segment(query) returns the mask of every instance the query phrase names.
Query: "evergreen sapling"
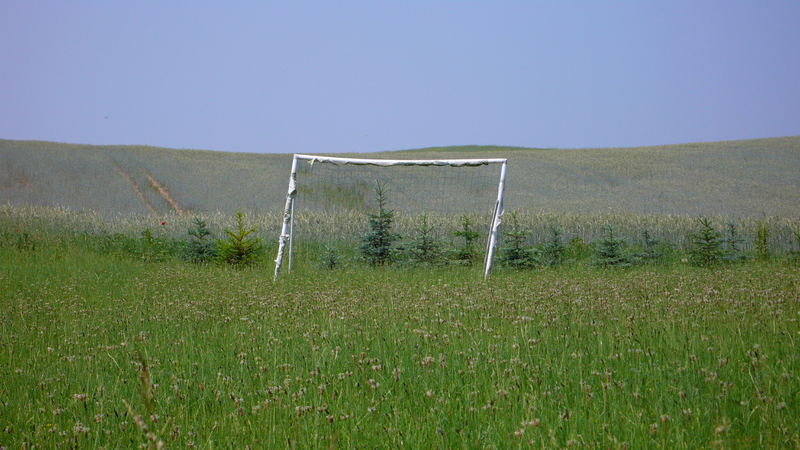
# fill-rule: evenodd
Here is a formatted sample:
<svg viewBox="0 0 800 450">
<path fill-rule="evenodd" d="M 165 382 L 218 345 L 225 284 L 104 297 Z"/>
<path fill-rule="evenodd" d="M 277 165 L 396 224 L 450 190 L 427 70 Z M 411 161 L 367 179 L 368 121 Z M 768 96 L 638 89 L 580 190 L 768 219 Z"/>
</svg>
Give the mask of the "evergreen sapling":
<svg viewBox="0 0 800 450">
<path fill-rule="evenodd" d="M 220 261 L 237 266 L 242 266 L 254 263 L 264 251 L 264 247 L 261 238 L 250 236 L 257 231 L 257 228 L 247 228 L 244 223 L 244 215 L 240 210 L 235 214 L 236 220 L 236 226 L 235 230 L 225 229 L 227 240 L 217 240 L 217 257 Z"/>
<path fill-rule="evenodd" d="M 724 240 L 725 247 L 724 252 L 724 260 L 731 262 L 745 262 L 746 256 L 742 250 L 741 246 L 744 240 L 739 237 L 737 228 L 733 220 L 730 220 L 726 226 L 726 236 Z"/>
<path fill-rule="evenodd" d="M 531 268 L 539 263 L 538 252 L 527 244 L 530 232 L 521 228 L 515 211 L 508 214 L 511 230 L 504 232 L 502 245 L 499 252 L 499 263 L 505 266 L 517 269 Z"/>
<path fill-rule="evenodd" d="M 551 237 L 549 241 L 544 245 L 542 253 L 545 261 L 548 265 L 553 266 L 559 265 L 563 263 L 565 252 L 565 247 L 562 241 L 561 235 L 561 231 L 556 225 L 550 228 Z"/>
<path fill-rule="evenodd" d="M 216 256 L 216 250 L 214 242 L 209 238 L 211 234 L 207 226 L 206 221 L 198 217 L 194 217 L 192 226 L 187 231 L 190 238 L 185 247 L 185 255 L 186 259 L 192 262 L 199 263 L 210 261 Z"/>
<path fill-rule="evenodd" d="M 435 264 L 441 260 L 440 244 L 436 240 L 434 236 L 434 230 L 429 222 L 427 214 L 422 214 L 420 218 L 420 225 L 415 228 L 416 236 L 415 240 L 411 242 L 410 252 L 412 261 L 425 264 Z"/>
<path fill-rule="evenodd" d="M 461 216 L 462 229 L 453 233 L 455 237 L 463 239 L 460 247 L 456 250 L 455 258 L 458 263 L 465 265 L 473 265 L 477 260 L 479 255 L 478 254 L 475 243 L 480 238 L 481 234 L 473 230 L 473 225 L 472 218 L 468 216 Z"/>
<path fill-rule="evenodd" d="M 721 243 L 721 234 L 713 228 L 709 219 L 702 217 L 698 219 L 701 229 L 696 233 L 690 235 L 691 241 L 691 245 L 689 251 L 689 261 L 692 265 L 700 267 L 710 267 L 720 262 L 723 255 Z"/>
<path fill-rule="evenodd" d="M 602 266 L 625 267 L 630 266 L 630 262 L 623 252 L 623 241 L 615 237 L 613 227 L 609 225 L 607 228 L 607 234 L 604 238 L 600 240 L 596 250 L 594 261 L 594 265 Z"/>
<path fill-rule="evenodd" d="M 385 186 L 378 181 L 375 190 L 375 194 L 378 205 L 378 214 L 369 214 L 370 232 L 363 236 L 360 250 L 362 257 L 372 265 L 383 265 L 391 263 L 392 259 L 392 243 L 399 239 L 399 235 L 391 232 L 394 211 L 386 209 L 386 191 Z"/>
</svg>

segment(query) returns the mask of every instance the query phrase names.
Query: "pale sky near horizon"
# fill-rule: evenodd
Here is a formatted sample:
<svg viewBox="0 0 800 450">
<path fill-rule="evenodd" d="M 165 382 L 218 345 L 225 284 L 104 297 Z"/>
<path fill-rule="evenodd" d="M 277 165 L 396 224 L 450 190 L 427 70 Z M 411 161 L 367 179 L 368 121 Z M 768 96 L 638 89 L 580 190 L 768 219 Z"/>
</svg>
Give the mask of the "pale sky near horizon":
<svg viewBox="0 0 800 450">
<path fill-rule="evenodd" d="M 464 144 L 573 148 L 633 146 L 800 135 L 800 1 L 347 1 L 325 2 L 32 1 L 4 0 L 0 5 L 0 139 L 26 139 L 93 144 L 131 144 L 248 152 L 363 152 Z"/>
</svg>

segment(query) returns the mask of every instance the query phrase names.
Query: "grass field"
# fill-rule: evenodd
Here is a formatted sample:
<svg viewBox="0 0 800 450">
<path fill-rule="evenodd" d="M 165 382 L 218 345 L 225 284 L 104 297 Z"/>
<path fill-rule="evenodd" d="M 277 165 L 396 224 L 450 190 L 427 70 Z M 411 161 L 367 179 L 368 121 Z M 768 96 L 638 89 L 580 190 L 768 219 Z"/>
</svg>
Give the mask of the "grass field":
<svg viewBox="0 0 800 450">
<path fill-rule="evenodd" d="M 289 276 L 272 285 L 268 264 L 240 270 L 218 265 L 193 265 L 174 259 L 155 262 L 98 250 L 85 235 L 49 233 L 35 236 L 36 246 L 19 248 L 9 236 L 0 247 L 0 443 L 8 447 L 133 447 L 138 445 L 314 447 L 393 446 L 425 447 L 596 446 L 624 447 L 799 446 L 800 428 L 800 268 L 785 262 L 757 262 L 706 270 L 675 264 L 620 270 L 599 269 L 580 263 L 557 268 L 526 271 L 497 270 L 489 282 L 482 282 L 476 268 L 372 268 L 354 265 L 330 272 L 302 264 Z"/>
<path fill-rule="evenodd" d="M 506 209 L 515 212 L 531 246 L 546 244 L 554 225 L 583 252 L 558 266 L 515 271 L 498 265 L 486 282 L 478 267 L 399 264 L 373 268 L 357 260 L 357 244 L 367 230 L 371 186 L 341 174 L 340 185 L 306 183 L 299 195 L 326 199 L 297 211 L 294 271 L 271 283 L 290 157 L 135 147 L 103 147 L 0 140 L 0 448 L 263 447 L 338 447 L 485 448 L 586 446 L 615 448 L 800 447 L 800 215 L 800 137 L 628 149 L 549 150 L 494 147 L 437 148 L 370 155 L 397 158 L 494 156 L 511 159 Z M 180 259 L 193 215 L 204 217 L 214 238 L 222 238 L 239 209 L 268 247 L 255 265 L 238 269 L 221 263 L 193 264 Z M 730 219 L 737 223 L 744 260 L 701 269 L 687 264 L 689 237 L 702 214 L 721 232 Z M 663 258 L 624 269 L 597 267 L 590 256 L 610 225 L 623 240 L 626 253 L 638 249 L 642 230 L 670 244 Z M 430 191 L 416 174 L 389 195 L 402 245 L 408 245 L 421 218 L 403 209 Z M 435 192 L 465 192 L 473 199 L 496 181 L 494 175 L 470 178 L 465 188 L 448 181 Z M 443 241 L 453 240 L 460 214 L 449 211 L 428 216 Z M 346 258 L 332 270 L 323 270 L 319 258 L 324 243 L 339 242 Z M 763 256 L 754 248 L 760 228 L 766 243 Z M 324 203 L 345 207 L 332 212 Z"/>
</svg>

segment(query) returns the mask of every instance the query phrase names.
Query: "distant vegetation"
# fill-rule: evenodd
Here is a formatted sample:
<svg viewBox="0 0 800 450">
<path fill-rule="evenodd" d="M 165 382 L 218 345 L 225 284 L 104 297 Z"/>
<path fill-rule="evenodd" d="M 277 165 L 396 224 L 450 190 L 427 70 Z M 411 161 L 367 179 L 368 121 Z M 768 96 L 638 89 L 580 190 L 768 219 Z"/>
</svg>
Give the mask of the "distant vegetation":
<svg viewBox="0 0 800 450">
<path fill-rule="evenodd" d="M 670 265 L 684 261 L 702 267 L 761 259 L 795 261 L 800 250 L 800 221 L 792 219 L 750 219 L 738 221 L 723 217 L 693 219 L 681 216 L 570 215 L 523 213 L 511 210 L 505 214 L 494 266 L 527 269 L 578 263 L 603 266 Z M 189 217 L 172 213 L 164 217 L 136 216 L 111 220 L 97 213 L 84 213 L 62 208 L 5 206 L 0 206 L 0 234 L 10 241 L 22 240 L 20 246 L 36 246 L 36 236 L 56 239 L 81 237 L 100 251 L 132 256 L 149 261 L 173 259 L 201 262 L 221 261 L 235 264 L 264 266 L 263 270 L 271 272 L 281 218 L 280 214 L 213 214 Z M 415 265 L 481 265 L 485 252 L 485 230 L 474 232 L 473 222 L 487 223 L 488 217 L 441 215 L 396 215 L 385 207 L 374 214 L 307 212 L 296 217 L 296 228 L 304 230 L 294 241 L 294 264 L 330 268 L 368 262 L 378 266 L 397 262 L 404 267 Z"/>
<path fill-rule="evenodd" d="M 752 217 L 799 217 L 800 186 L 800 137 L 648 147 L 608 149 L 534 149 L 510 147 L 449 147 L 369 154 L 379 158 L 507 157 L 510 161 L 506 203 L 507 209 L 577 214 L 606 213 Z M 77 210 L 96 210 L 109 217 L 134 214 L 161 216 L 180 209 L 189 214 L 220 212 L 231 214 L 240 209 L 246 212 L 270 213 L 282 210 L 292 155 L 230 153 L 129 146 L 88 146 L 45 142 L 0 140 L 0 204 L 62 206 Z M 301 192 L 313 192 L 330 204 L 362 209 L 365 196 L 371 196 L 371 185 L 349 185 L 341 179 L 341 188 L 301 184 Z M 496 179 L 475 181 L 474 190 L 495 190 Z M 415 197 L 411 191 L 404 197 L 396 196 L 394 208 L 402 211 L 405 198 Z M 301 179 L 307 166 L 303 165 L 299 175 Z"/>
</svg>

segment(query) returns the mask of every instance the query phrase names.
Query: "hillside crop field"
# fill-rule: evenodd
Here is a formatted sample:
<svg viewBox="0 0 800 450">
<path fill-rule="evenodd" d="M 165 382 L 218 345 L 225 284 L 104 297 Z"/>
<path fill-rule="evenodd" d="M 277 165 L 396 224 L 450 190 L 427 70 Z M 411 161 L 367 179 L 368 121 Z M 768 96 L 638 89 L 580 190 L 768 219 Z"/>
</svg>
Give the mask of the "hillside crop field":
<svg viewBox="0 0 800 450">
<path fill-rule="evenodd" d="M 506 209 L 576 214 L 639 214 L 754 217 L 798 217 L 800 190 L 800 136 L 782 138 L 631 148 L 581 149 L 539 149 L 483 146 L 434 148 L 368 154 L 376 158 L 509 158 Z M 0 204 L 70 207 L 74 210 L 93 210 L 112 218 L 119 215 L 162 215 L 175 211 L 175 205 L 193 215 L 219 212 L 230 214 L 238 210 L 255 213 L 278 213 L 283 209 L 292 155 L 231 153 L 129 146 L 94 146 L 45 142 L 0 140 Z M 437 187 L 446 195 L 454 195 L 465 188 L 462 184 Z M 419 195 L 431 195 L 431 185 L 415 185 Z M 163 195 L 165 191 L 174 204 Z"/>
<path fill-rule="evenodd" d="M 413 269 L 351 267 L 330 271 L 302 267 L 273 285 L 263 265 L 247 269 L 192 264 L 172 259 L 156 262 L 94 250 L 82 237 L 38 237 L 34 247 L 20 248 L 8 237 L 0 250 L 0 445 L 10 448 L 43 447 L 227 446 L 312 447 L 394 446 L 425 447 L 595 446 L 610 447 L 790 447 L 800 445 L 800 268 L 784 262 L 757 262 L 714 269 L 693 268 L 683 264 L 618 270 L 596 268 L 581 264 L 526 271 L 499 270 L 485 283 L 476 269 L 452 267 Z"/>
<path fill-rule="evenodd" d="M 455 259 L 464 215 L 451 207 L 496 195 L 497 174 L 467 176 L 460 170 L 433 190 L 421 174 L 386 175 L 394 183 L 388 195 L 395 241 L 391 264 L 371 267 L 359 251 L 374 213 L 373 184 L 354 180 L 352 171 L 330 176 L 333 185 L 310 180 L 322 167 L 301 167 L 292 271 L 272 280 L 291 157 L 135 147 L 91 146 L 0 140 L 0 448 L 264 447 L 557 448 L 576 446 L 616 448 L 800 447 L 800 137 L 642 148 L 561 150 L 494 147 L 453 147 L 370 154 L 382 158 L 509 157 L 506 209 L 495 266 L 485 281 L 479 264 Z M 203 219 L 210 233 L 202 242 L 219 252 L 236 228 L 235 210 L 264 246 L 250 265 L 233 266 L 219 257 L 198 264 L 193 229 Z M 442 260 L 420 262 L 415 251 L 424 219 L 441 248 Z M 483 257 L 487 211 L 470 213 L 480 233 L 476 262 Z M 527 265 L 508 262 L 515 241 L 532 255 Z M 439 201 L 432 213 L 411 208 L 421 198 Z M 697 254 L 716 258 L 701 268 Z M 700 216 L 709 217 L 706 242 Z"/>
</svg>

